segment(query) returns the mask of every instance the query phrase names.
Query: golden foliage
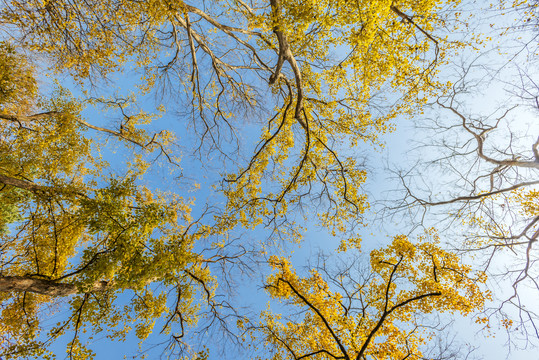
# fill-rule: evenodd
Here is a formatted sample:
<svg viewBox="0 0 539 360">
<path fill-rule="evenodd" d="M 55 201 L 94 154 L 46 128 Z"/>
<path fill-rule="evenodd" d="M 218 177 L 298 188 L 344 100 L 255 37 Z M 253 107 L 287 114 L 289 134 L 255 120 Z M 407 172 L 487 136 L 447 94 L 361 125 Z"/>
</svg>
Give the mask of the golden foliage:
<svg viewBox="0 0 539 360">
<path fill-rule="evenodd" d="M 194 243 L 210 230 L 199 226 L 190 218 L 192 200 L 173 194 L 152 191 L 139 183 L 150 164 L 137 155 L 124 174 L 114 176 L 109 164 L 101 158 L 102 145 L 87 132 L 96 128 L 81 118 L 81 104 L 61 87 L 48 99 L 38 97 L 32 67 L 6 44 L 0 46 L 0 62 L 9 68 L 4 74 L 0 107 L 0 264 L 1 356 L 5 358 L 28 357 L 51 358 L 48 345 L 67 333 L 75 334 L 67 349 L 72 358 L 91 358 L 93 353 L 77 335 L 87 331 L 108 333 L 113 339 L 123 340 L 133 326 L 136 335 L 142 342 L 152 331 L 157 318 L 170 317 L 162 331 L 169 332 L 175 322 L 187 327 L 196 324 L 200 309 L 212 299 L 214 283 L 202 256 L 193 250 Z M 139 118 L 134 117 L 121 133 L 97 127 L 130 145 L 156 139 L 139 127 Z M 66 301 L 72 314 L 53 327 L 47 319 Z M 171 288 L 178 293 L 177 306 L 171 309 L 166 305 Z M 127 290 L 131 291 L 132 299 L 117 301 L 118 294 Z M 162 149 L 165 142 L 161 136 L 159 146 L 142 146 L 145 151 Z M 207 292 L 207 299 L 198 296 L 196 291 Z M 151 284 L 165 285 L 162 289 L 151 288 Z M 49 323 L 49 327 L 41 325 L 43 321 Z"/>
<path fill-rule="evenodd" d="M 419 315 L 440 312 L 458 313 L 466 315 L 482 309 L 485 301 L 489 297 L 488 292 L 483 293 L 479 287 L 487 280 L 483 273 L 474 274 L 469 266 L 462 264 L 455 254 L 443 250 L 438 244 L 438 235 L 433 229 L 426 236 L 414 242 L 402 235 L 396 236 L 388 247 L 370 253 L 370 273 L 366 275 L 347 272 L 329 276 L 327 269 L 311 270 L 308 277 L 298 276 L 287 259 L 276 257 L 269 259 L 274 272 L 267 280 L 266 290 L 274 298 L 300 309 L 299 315 L 291 320 L 285 320 L 270 309 L 262 314 L 263 320 L 253 335 L 262 332 L 269 351 L 273 353 L 272 359 L 362 359 L 366 358 L 387 359 L 422 359 L 421 346 L 429 342 L 435 334 L 432 327 L 423 326 Z"/>
</svg>

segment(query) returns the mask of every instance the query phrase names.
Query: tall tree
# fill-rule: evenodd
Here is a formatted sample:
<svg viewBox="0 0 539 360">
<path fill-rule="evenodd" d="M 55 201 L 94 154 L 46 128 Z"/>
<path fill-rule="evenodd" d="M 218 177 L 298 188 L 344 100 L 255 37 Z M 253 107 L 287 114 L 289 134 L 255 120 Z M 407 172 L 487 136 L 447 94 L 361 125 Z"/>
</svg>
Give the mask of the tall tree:
<svg viewBox="0 0 539 360">
<path fill-rule="evenodd" d="M 273 298 L 282 301 L 295 308 L 289 318 L 269 310 L 262 314 L 263 320 L 259 325 L 250 329 L 251 334 L 262 334 L 271 356 L 262 356 L 269 359 L 356 359 L 424 359 L 423 352 L 425 347 L 433 344 L 436 337 L 436 326 L 425 322 L 424 315 L 439 312 L 454 312 L 466 315 L 481 310 L 488 295 L 481 292 L 480 287 L 486 279 L 483 273 L 473 274 L 470 267 L 462 264 L 455 254 L 442 250 L 438 244 L 438 236 L 434 230 L 430 230 L 428 235 L 413 243 L 405 236 L 396 236 L 387 248 L 370 252 L 370 269 L 359 271 L 351 263 L 336 273 L 329 271 L 324 262 L 311 270 L 308 277 L 299 277 L 287 259 L 274 257 L 270 260 L 275 272 L 267 280 L 266 289 Z"/>
<path fill-rule="evenodd" d="M 397 114 L 410 114 L 420 109 L 427 97 L 443 86 L 436 79 L 437 67 L 446 62 L 447 53 L 464 45 L 445 37 L 458 23 L 457 1 L 305 1 L 237 1 L 205 3 L 159 0 L 146 2 L 122 0 L 44 2 L 38 1 L 4 1 L 0 15 L 16 39 L 29 48 L 50 55 L 57 70 L 69 70 L 80 80 L 109 74 L 133 63 L 142 69 L 143 89 L 148 92 L 155 84 L 162 83 L 162 91 L 188 104 L 188 111 L 183 110 L 199 136 L 199 150 L 216 150 L 235 165 L 225 177 L 222 188 L 228 199 L 224 221 L 252 228 L 262 222 L 283 233 L 290 207 L 318 205 L 320 223 L 336 231 L 345 231 L 350 223 L 360 223 L 368 202 L 360 190 L 367 177 L 363 167 L 348 149 L 362 147 L 364 143 L 379 143 L 379 136 L 388 130 Z M 261 124 L 258 142 L 247 159 L 233 157 L 225 140 L 236 138 L 247 118 Z"/>
<path fill-rule="evenodd" d="M 539 238 L 539 214 L 537 204 L 539 200 L 539 124 L 537 117 L 539 106 L 539 80 L 535 75 L 537 71 L 537 42 L 536 1 L 514 2 L 509 21 L 500 15 L 496 31 L 503 30 L 504 35 L 495 49 L 501 56 L 486 52 L 464 65 L 455 66 L 453 88 L 432 102 L 432 112 L 420 122 L 421 131 L 429 135 L 421 138 L 421 153 L 415 168 L 400 172 L 401 191 L 386 209 L 393 215 L 407 212 L 416 226 L 429 226 L 435 220 L 449 240 L 450 246 L 473 257 L 476 266 L 487 272 L 492 280 L 496 300 L 485 313 L 485 323 L 492 327 L 498 324 L 508 328 L 507 333 L 512 343 L 518 347 L 524 344 L 536 343 L 539 326 L 539 318 L 529 293 L 539 292 L 536 244 Z"/>
<path fill-rule="evenodd" d="M 234 262 L 227 254 L 227 248 L 208 245 L 203 254 L 194 250 L 195 241 L 219 232 L 214 228 L 200 225 L 190 214 L 192 201 L 174 194 L 152 191 L 140 183 L 148 166 L 141 156 L 135 156 L 124 174 L 115 174 L 100 156 L 101 144 L 87 132 L 97 130 L 112 135 L 130 146 L 136 146 L 147 152 L 165 150 L 170 137 L 167 133 L 150 135 L 136 124 L 142 117 L 133 116 L 117 130 L 100 128 L 89 124 L 80 115 L 81 105 L 64 90 L 58 89 L 49 100 L 39 97 L 32 67 L 8 45 L 4 43 L 0 45 L 0 64 L 2 71 L 0 114 L 0 195 L 1 201 L 0 262 L 1 357 L 49 357 L 48 345 L 67 332 L 73 336 L 67 347 L 70 358 L 88 358 L 92 353 L 79 338 L 82 332 L 98 333 L 103 331 L 120 340 L 134 326 L 137 338 L 144 340 L 152 331 L 156 318 L 168 319 L 159 331 L 171 334 L 171 345 L 187 346 L 183 339 L 184 333 L 206 310 L 217 319 L 226 305 L 218 303 L 213 296 L 215 284 L 208 268 L 212 263 Z M 71 315 L 51 328 L 41 326 L 58 304 L 71 310 Z M 128 290 L 132 299 L 117 301 L 118 294 Z M 175 299 L 174 306 L 166 302 Z"/>
</svg>

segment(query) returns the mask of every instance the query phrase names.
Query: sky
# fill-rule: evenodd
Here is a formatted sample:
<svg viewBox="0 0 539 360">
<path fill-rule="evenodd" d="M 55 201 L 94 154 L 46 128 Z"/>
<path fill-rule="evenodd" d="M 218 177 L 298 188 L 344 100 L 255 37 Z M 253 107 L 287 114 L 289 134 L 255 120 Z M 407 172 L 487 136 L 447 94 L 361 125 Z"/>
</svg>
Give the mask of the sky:
<svg viewBox="0 0 539 360">
<path fill-rule="evenodd" d="M 170 175 L 163 165 L 156 165 L 152 176 L 144 180 L 152 187 L 167 191 L 182 192 L 187 196 L 196 197 L 197 204 L 195 214 L 201 204 L 223 201 L 210 187 L 222 176 L 223 170 L 218 168 L 219 158 L 205 160 L 205 166 L 191 153 L 194 146 L 192 131 L 186 124 L 181 122 L 173 112 L 168 112 L 154 124 L 156 130 L 165 129 L 172 130 L 179 135 L 178 140 L 182 154 L 182 172 L 187 176 L 179 181 L 169 182 Z M 387 190 L 397 186 L 385 168 L 408 167 L 415 158 L 408 152 L 414 147 L 413 141 L 422 136 L 420 130 L 415 129 L 409 120 L 398 118 L 396 131 L 385 136 L 386 149 L 382 151 L 368 151 L 365 156 L 369 158 L 368 166 L 374 170 L 370 173 L 367 188 L 373 199 L 385 198 Z M 282 252 L 290 255 L 297 267 L 316 256 L 319 251 L 333 252 L 338 244 L 338 240 L 309 221 L 304 242 L 298 245 L 286 243 Z M 507 349 L 503 334 L 496 334 L 488 339 L 477 333 L 479 329 L 467 319 L 457 319 L 454 328 L 458 338 L 479 348 L 474 354 L 491 359 L 504 359 Z M 254 312 L 261 310 L 266 306 L 268 299 L 262 288 L 263 277 L 269 270 L 262 265 L 261 272 L 251 278 L 241 279 L 236 299 L 242 304 L 251 307 Z M 365 254 L 371 249 L 386 244 L 393 234 L 408 233 L 408 228 L 402 228 L 403 221 L 399 223 L 398 218 L 392 225 L 374 226 L 364 229 L 364 239 L 362 250 Z M 135 354 L 137 349 L 136 341 L 131 337 L 124 343 L 113 343 L 97 335 L 94 348 L 97 353 L 97 359 L 114 359 Z M 114 139 L 107 139 L 109 147 L 103 149 L 105 157 L 108 157 L 113 169 L 120 173 L 124 163 L 123 155 L 115 151 Z M 112 81 L 115 85 L 111 88 L 104 85 L 98 89 L 100 93 L 104 89 L 112 94 L 127 92 L 134 86 L 128 75 Z M 241 135 L 245 148 L 249 149 L 257 141 L 257 124 L 250 124 L 246 122 Z M 110 118 L 104 117 L 100 112 L 88 110 L 83 115 L 94 124 L 103 126 L 110 123 Z M 513 351 L 510 356 L 514 359 L 534 359 L 535 350 L 521 352 Z M 268 235 L 263 229 L 257 229 L 245 237 L 256 241 Z M 64 86 L 73 89 L 74 95 L 79 95 L 76 85 L 67 78 L 62 79 Z M 152 109 L 155 100 L 149 96 L 138 105 Z M 207 337 L 208 347 L 216 348 L 220 345 L 214 343 L 214 338 Z M 65 349 L 65 344 L 55 344 L 59 356 Z M 156 358 L 159 351 L 149 352 L 149 358 Z M 239 358 L 245 354 L 236 355 L 228 353 L 227 358 Z M 482 109 L 491 107 L 485 102 L 480 102 Z M 200 185 L 200 191 L 194 188 L 194 182 Z M 212 355 L 210 359 L 219 359 L 221 355 Z M 149 339 L 155 342 L 158 337 Z M 43 79 L 44 83 L 50 80 Z M 493 59 L 486 62 L 497 61 Z"/>
</svg>

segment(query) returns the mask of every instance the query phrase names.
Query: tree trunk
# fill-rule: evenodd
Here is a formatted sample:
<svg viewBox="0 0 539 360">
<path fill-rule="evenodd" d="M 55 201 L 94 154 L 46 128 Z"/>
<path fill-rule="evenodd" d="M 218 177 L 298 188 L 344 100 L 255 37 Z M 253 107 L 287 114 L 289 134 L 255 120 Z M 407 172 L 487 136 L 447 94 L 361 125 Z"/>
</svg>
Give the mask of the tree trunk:
<svg viewBox="0 0 539 360">
<path fill-rule="evenodd" d="M 0 276 L 0 292 L 14 291 L 19 292 L 30 292 L 49 296 L 62 297 L 77 294 L 86 293 L 73 284 L 62 283 L 51 280 L 33 278 L 21 276 Z M 86 292 L 104 291 L 109 283 L 105 281 L 99 281 L 94 283 L 93 287 Z"/>
<path fill-rule="evenodd" d="M 19 179 L 0 174 L 0 183 L 11 186 L 30 191 L 34 193 L 41 192 L 39 191 L 44 192 L 48 190 L 48 187 L 38 185 L 26 180 Z"/>
</svg>

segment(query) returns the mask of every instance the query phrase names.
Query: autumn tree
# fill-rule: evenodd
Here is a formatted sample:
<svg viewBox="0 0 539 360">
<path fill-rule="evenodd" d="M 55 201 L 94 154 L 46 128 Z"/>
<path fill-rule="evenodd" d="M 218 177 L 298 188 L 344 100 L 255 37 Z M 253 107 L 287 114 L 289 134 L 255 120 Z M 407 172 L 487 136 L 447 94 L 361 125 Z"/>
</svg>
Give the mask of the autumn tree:
<svg viewBox="0 0 539 360">
<path fill-rule="evenodd" d="M 231 171 L 223 175 L 222 190 L 227 198 L 223 222 L 227 227 L 236 224 L 251 228 L 262 223 L 292 237 L 299 236 L 295 228 L 288 229 L 289 209 L 317 204 L 319 223 L 336 231 L 346 231 L 351 223 L 361 223 L 368 202 L 360 189 L 366 178 L 365 170 L 348 148 L 364 148 L 364 144 L 380 144 L 379 136 L 390 129 L 397 114 L 411 114 L 421 108 L 427 97 L 443 86 L 436 77 L 438 67 L 447 61 L 447 54 L 465 44 L 447 39 L 447 33 L 456 27 L 458 15 L 455 1 L 363 1 L 354 3 L 343 1 L 235 1 L 211 3 L 157 1 L 96 0 L 88 2 L 68 1 L 45 2 L 37 1 L 5 1 L 0 15 L 6 27 L 12 30 L 13 38 L 29 49 L 49 55 L 57 71 L 69 71 L 79 80 L 99 78 L 134 65 L 140 69 L 142 91 L 157 91 L 185 104 L 184 119 L 190 119 L 198 138 L 198 150 L 200 155 L 216 150 Z M 245 122 L 244 118 L 257 124 L 259 142 L 245 151 L 252 156 L 232 158 L 229 140 L 234 141 Z"/>
<path fill-rule="evenodd" d="M 217 233 L 216 229 L 204 226 L 191 216 L 192 201 L 177 195 L 149 189 L 140 182 L 149 166 L 144 159 L 144 153 L 166 152 L 170 137 L 168 133 L 149 134 L 139 126 L 147 117 L 140 113 L 125 117 L 119 130 L 101 128 L 90 124 L 81 117 L 81 104 L 60 87 L 49 99 L 39 96 L 32 66 L 7 43 L 0 45 L 0 65 L 2 69 L 0 115 L 0 183 L 1 211 L 0 246 L 1 356 L 5 358 L 28 357 L 50 357 L 48 346 L 61 336 L 72 336 L 67 349 L 70 358 L 89 358 L 93 353 L 80 338 L 80 334 L 87 331 L 93 334 L 103 332 L 122 340 L 132 328 L 140 340 L 144 340 L 153 330 L 156 319 L 163 318 L 167 321 L 158 331 L 169 334 L 172 348 L 193 351 L 184 340 L 184 335 L 206 311 L 218 322 L 227 305 L 214 299 L 215 282 L 209 271 L 211 264 L 235 261 L 228 253 L 228 247 L 207 245 L 203 254 L 195 251 L 195 242 Z M 136 151 L 124 174 L 110 170 L 110 165 L 99 155 L 104 146 L 89 131 L 110 135 Z M 40 323 L 50 317 L 58 305 L 71 310 L 71 315 L 48 329 Z M 119 294 L 126 290 L 132 295 L 129 301 L 118 301 Z M 235 256 L 242 255 L 237 248 Z"/>
<path fill-rule="evenodd" d="M 539 106 L 539 81 L 535 75 L 537 71 L 537 42 L 536 1 L 509 3 L 513 7 L 506 16 L 517 16 L 517 20 L 509 22 L 499 15 L 500 20 L 494 29 L 504 34 L 494 50 L 455 64 L 454 80 L 451 89 L 431 103 L 430 111 L 418 124 L 424 136 L 417 146 L 416 166 L 395 173 L 401 185 L 384 209 L 387 216 L 409 219 L 412 226 L 429 227 L 434 221 L 444 231 L 450 247 L 474 259 L 475 266 L 488 273 L 496 301 L 483 313 L 486 327 L 500 325 L 508 328 L 509 344 L 519 347 L 532 343 L 536 344 L 539 318 L 531 300 L 538 292 L 536 243 L 539 238 L 538 188 L 539 182 L 539 131 L 537 117 Z"/>
<path fill-rule="evenodd" d="M 455 254 L 443 250 L 439 245 L 438 235 L 432 230 L 417 241 L 412 241 L 405 236 L 396 236 L 388 247 L 370 253 L 370 269 L 359 271 L 352 261 L 336 272 L 331 272 L 324 261 L 315 266 L 306 277 L 299 276 L 286 258 L 273 257 L 270 261 L 275 273 L 268 277 L 265 289 L 272 297 L 294 308 L 288 318 L 269 309 L 263 313 L 260 325 L 245 328 L 254 336 L 262 336 L 269 355 L 260 358 L 284 359 L 424 359 L 423 352 L 436 341 L 436 326 L 425 322 L 424 315 L 442 312 L 451 312 L 466 315 L 482 309 L 488 294 L 482 293 L 480 288 L 486 279 L 483 273 L 473 273 L 470 266 L 463 265 Z"/>
</svg>

